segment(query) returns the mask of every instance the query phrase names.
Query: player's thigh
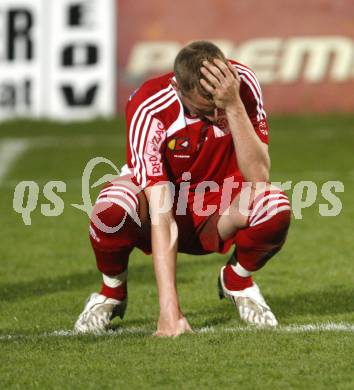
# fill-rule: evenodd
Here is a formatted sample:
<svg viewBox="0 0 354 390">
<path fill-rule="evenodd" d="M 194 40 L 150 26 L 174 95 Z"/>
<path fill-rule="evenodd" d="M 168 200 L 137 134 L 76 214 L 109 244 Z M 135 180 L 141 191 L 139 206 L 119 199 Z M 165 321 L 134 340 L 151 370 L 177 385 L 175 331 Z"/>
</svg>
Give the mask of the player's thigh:
<svg viewBox="0 0 354 390">
<path fill-rule="evenodd" d="M 263 195 L 268 192 L 277 193 L 282 190 L 270 183 L 263 182 L 254 184 L 246 183 L 243 184 L 240 191 L 232 200 L 230 206 L 225 209 L 218 220 L 217 228 L 220 236 L 223 240 L 230 238 L 237 230 L 245 228 L 248 226 L 248 219 L 251 207 L 257 197 Z"/>
</svg>

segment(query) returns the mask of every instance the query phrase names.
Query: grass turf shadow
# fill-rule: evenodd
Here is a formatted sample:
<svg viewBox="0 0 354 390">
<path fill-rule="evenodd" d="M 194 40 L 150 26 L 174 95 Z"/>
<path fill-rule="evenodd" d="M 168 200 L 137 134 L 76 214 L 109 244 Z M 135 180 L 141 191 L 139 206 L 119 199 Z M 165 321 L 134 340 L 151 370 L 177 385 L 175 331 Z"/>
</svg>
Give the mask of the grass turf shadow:
<svg viewBox="0 0 354 390">
<path fill-rule="evenodd" d="M 278 316 L 284 318 L 291 317 L 297 315 L 327 315 L 344 314 L 352 311 L 352 304 L 354 300 L 354 289 L 343 288 L 342 286 L 327 286 L 327 288 L 323 289 L 282 296 L 271 296 L 267 301 L 277 315 Z"/>
<path fill-rule="evenodd" d="M 40 278 L 25 282 L 13 282 L 0 285 L 0 301 L 15 301 L 21 299 L 66 291 L 70 291 L 90 286 L 96 284 L 98 289 L 101 282 L 101 277 L 99 271 L 93 269 L 84 272 L 80 272 L 51 278 Z M 146 263 L 139 265 L 132 264 L 129 268 L 130 280 L 134 283 L 142 283 L 150 285 L 156 285 L 151 262 L 147 259 Z M 178 280 L 179 284 L 189 283 L 193 284 L 193 269 L 200 269 L 201 263 L 215 263 L 215 259 L 210 258 L 198 258 L 193 261 L 180 261 Z"/>
</svg>

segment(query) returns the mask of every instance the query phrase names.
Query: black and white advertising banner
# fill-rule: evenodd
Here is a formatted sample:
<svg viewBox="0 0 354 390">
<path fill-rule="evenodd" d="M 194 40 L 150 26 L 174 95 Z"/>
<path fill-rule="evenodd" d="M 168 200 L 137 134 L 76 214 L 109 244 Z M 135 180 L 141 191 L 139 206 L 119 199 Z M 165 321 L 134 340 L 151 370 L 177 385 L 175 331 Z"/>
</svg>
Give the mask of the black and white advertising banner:
<svg viewBox="0 0 354 390">
<path fill-rule="evenodd" d="M 0 5 L 0 120 L 18 117 L 42 117 L 63 120 L 88 119 L 99 116 L 110 116 L 115 114 L 115 35 L 116 29 L 115 0 L 1 0 Z"/>
</svg>

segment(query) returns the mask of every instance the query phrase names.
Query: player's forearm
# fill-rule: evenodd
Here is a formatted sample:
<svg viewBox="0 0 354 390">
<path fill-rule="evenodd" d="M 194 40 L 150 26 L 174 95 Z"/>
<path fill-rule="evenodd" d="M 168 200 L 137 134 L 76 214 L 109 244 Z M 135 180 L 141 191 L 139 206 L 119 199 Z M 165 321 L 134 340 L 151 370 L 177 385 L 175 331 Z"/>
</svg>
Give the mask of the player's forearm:
<svg viewBox="0 0 354 390">
<path fill-rule="evenodd" d="M 270 158 L 268 154 L 254 130 L 241 99 L 239 99 L 236 103 L 225 108 L 225 110 L 236 150 L 237 160 L 239 168 L 246 181 L 255 182 L 269 181 Z"/>
<path fill-rule="evenodd" d="M 157 283 L 160 308 L 160 312 L 165 313 L 170 313 L 178 315 L 179 311 L 179 304 L 176 285 L 176 269 L 177 247 L 178 232 L 176 223 L 171 215 L 160 215 L 159 224 L 151 226 L 151 232 L 152 246 L 154 269 Z"/>
</svg>

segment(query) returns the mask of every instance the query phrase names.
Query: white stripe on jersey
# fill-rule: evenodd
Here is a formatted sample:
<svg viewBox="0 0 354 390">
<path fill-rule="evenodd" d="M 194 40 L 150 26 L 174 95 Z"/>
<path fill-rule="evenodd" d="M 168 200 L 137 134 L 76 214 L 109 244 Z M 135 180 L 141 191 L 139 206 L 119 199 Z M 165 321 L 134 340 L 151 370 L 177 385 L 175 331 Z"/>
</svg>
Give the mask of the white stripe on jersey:
<svg viewBox="0 0 354 390">
<path fill-rule="evenodd" d="M 235 66 L 239 74 L 241 79 L 249 86 L 257 102 L 257 120 L 259 121 L 266 118 L 266 114 L 263 108 L 263 104 L 262 95 L 258 80 L 253 72 L 246 68 L 237 64 L 233 66 Z"/>
<path fill-rule="evenodd" d="M 140 114 L 141 110 L 147 105 L 162 95 L 167 93 L 171 88 L 171 85 L 167 88 L 163 89 L 157 93 L 153 95 L 147 99 L 138 107 L 133 116 L 130 127 L 129 141 L 132 152 L 132 160 L 133 168 L 135 165 L 135 158 L 134 153 L 135 151 L 133 145 L 133 136 L 138 136 L 134 132 L 135 123 Z"/>
<path fill-rule="evenodd" d="M 174 93 L 172 97 L 169 98 L 169 100 L 165 101 L 163 105 L 161 105 L 154 110 L 151 111 L 147 113 L 147 118 L 148 116 L 149 120 L 146 120 L 139 146 L 138 155 L 139 158 L 141 162 L 141 185 L 144 189 L 147 183 L 146 172 L 146 165 L 144 159 L 144 147 L 147 136 L 149 129 L 150 124 L 152 120 L 152 117 L 154 114 L 163 110 L 172 104 L 177 100 L 177 95 Z M 139 178 L 136 179 L 139 180 Z"/>
<path fill-rule="evenodd" d="M 257 102 L 256 107 L 258 113 L 257 116 L 257 121 L 259 121 L 265 117 L 262 102 L 261 104 L 261 99 L 256 91 L 253 83 L 250 79 L 248 75 L 242 71 L 238 70 L 240 77 L 249 87 L 251 90 Z"/>
<path fill-rule="evenodd" d="M 261 109 L 263 115 L 263 119 L 266 118 L 266 113 L 264 110 L 263 101 L 263 97 L 261 87 L 257 78 L 254 72 L 251 70 L 245 67 L 246 66 L 239 65 L 239 67 L 245 71 L 250 77 L 254 84 L 259 97 Z"/>
<path fill-rule="evenodd" d="M 146 119 L 148 112 L 152 109 L 163 103 L 172 96 L 176 96 L 172 86 L 171 85 L 164 89 L 153 95 L 143 102 L 137 109 L 132 119 L 130 127 L 130 132 L 129 139 L 132 156 L 131 162 L 134 170 L 134 174 L 140 184 L 140 167 L 142 164 L 142 162 L 138 155 L 137 146 L 145 143 L 145 139 L 141 139 L 141 129 L 142 125 Z M 161 99 L 155 100 L 160 97 Z M 151 103 L 154 99 L 155 101 Z M 139 122 L 136 124 L 137 120 Z"/>
<path fill-rule="evenodd" d="M 134 174 L 140 184 L 141 180 L 141 176 L 140 171 L 144 165 L 143 157 L 143 153 L 138 151 L 138 145 L 140 150 L 142 150 L 145 143 L 146 136 L 147 132 L 147 128 L 146 121 L 151 121 L 151 110 L 156 107 L 164 103 L 172 97 L 176 99 L 176 95 L 174 89 L 170 86 L 162 90 L 165 95 L 159 99 L 149 105 L 147 102 L 151 102 L 153 99 L 162 95 L 161 91 L 155 94 L 141 104 L 134 115 L 130 128 L 130 136 L 133 137 L 134 132 L 134 139 L 130 142 L 132 153 L 132 164 L 134 168 Z M 135 125 L 136 120 L 139 112 L 141 114 L 137 124 Z M 145 131 L 142 133 L 141 131 L 144 123 L 144 127 Z M 152 112 L 155 113 L 161 110 L 159 109 Z"/>
<path fill-rule="evenodd" d="M 236 67 L 243 70 L 248 72 L 254 81 L 258 88 L 257 87 L 259 95 L 262 95 L 261 91 L 261 87 L 257 78 L 255 74 L 252 70 L 248 68 L 243 65 L 239 64 L 236 64 Z"/>
<path fill-rule="evenodd" d="M 162 97 L 149 105 L 142 107 L 142 112 L 136 126 L 137 130 L 141 128 L 142 124 L 145 120 L 145 118 L 149 111 L 163 103 L 175 94 L 175 93 L 173 89 L 169 91 Z M 134 144 L 135 149 L 138 145 L 138 133 L 135 133 Z M 140 108 L 142 105 L 138 107 Z"/>
<path fill-rule="evenodd" d="M 136 144 L 136 139 L 138 136 L 139 132 L 135 133 L 134 129 L 135 129 L 136 122 L 145 106 L 147 105 L 162 95 L 166 95 L 168 92 L 169 88 L 167 88 L 160 91 L 146 100 L 139 106 L 134 114 L 130 127 L 130 131 L 129 140 L 132 153 L 132 165 L 135 173 L 136 168 L 135 166 L 135 162 L 137 159 L 137 153 L 135 149 L 134 144 Z"/>
</svg>

